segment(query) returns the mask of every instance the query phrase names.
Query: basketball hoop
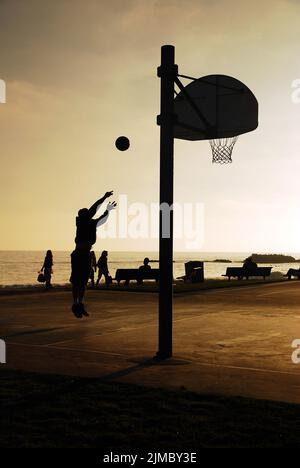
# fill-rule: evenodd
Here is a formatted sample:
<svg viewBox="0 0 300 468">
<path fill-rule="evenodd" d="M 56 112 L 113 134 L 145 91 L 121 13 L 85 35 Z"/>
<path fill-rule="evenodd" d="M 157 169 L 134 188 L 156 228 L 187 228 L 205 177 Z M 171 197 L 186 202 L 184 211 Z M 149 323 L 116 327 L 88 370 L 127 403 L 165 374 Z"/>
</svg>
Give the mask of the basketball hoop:
<svg viewBox="0 0 300 468">
<path fill-rule="evenodd" d="M 222 164 L 232 163 L 232 151 L 239 135 L 255 130 L 258 125 L 258 103 L 252 91 L 244 84 L 235 78 L 225 75 L 209 75 L 197 79 L 183 75 L 178 75 L 175 79 L 175 83 L 181 92 L 175 92 L 174 107 L 174 113 L 176 117 L 173 129 L 174 138 L 193 141 L 198 140 L 209 140 L 212 151 L 212 162 Z M 189 84 L 185 86 L 181 83 L 179 77 L 191 80 Z"/>
<path fill-rule="evenodd" d="M 212 150 L 212 162 L 214 163 L 225 164 L 232 163 L 232 159 L 231 157 L 234 146 L 239 136 L 235 136 L 233 137 L 221 138 L 213 139 L 209 140 L 210 145 Z"/>
</svg>

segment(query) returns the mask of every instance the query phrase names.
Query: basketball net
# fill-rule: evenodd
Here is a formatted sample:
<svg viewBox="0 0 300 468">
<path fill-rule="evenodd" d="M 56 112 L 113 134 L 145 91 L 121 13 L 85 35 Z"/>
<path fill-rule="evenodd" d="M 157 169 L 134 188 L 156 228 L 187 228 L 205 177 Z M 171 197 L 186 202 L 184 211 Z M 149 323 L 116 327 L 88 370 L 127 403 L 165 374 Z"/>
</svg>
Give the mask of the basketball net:
<svg viewBox="0 0 300 468">
<path fill-rule="evenodd" d="M 232 163 L 232 159 L 231 157 L 234 146 L 239 136 L 233 136 L 235 137 L 222 138 L 209 140 L 212 151 L 212 162 L 222 164 Z"/>
</svg>

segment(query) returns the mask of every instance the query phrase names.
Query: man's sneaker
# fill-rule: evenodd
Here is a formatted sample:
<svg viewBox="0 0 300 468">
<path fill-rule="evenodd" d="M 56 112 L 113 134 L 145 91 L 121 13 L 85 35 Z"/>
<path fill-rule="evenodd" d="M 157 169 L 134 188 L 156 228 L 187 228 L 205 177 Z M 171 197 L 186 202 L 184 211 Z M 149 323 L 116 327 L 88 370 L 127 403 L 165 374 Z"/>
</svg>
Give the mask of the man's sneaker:
<svg viewBox="0 0 300 468">
<path fill-rule="evenodd" d="M 80 304 L 78 304 L 74 303 L 72 306 L 72 311 L 76 318 L 82 318 L 82 313 L 80 308 Z"/>
<path fill-rule="evenodd" d="M 83 303 L 80 303 L 79 305 L 78 303 L 80 312 L 83 316 L 87 316 L 85 317 L 89 316 L 89 315 L 85 308 Z"/>
</svg>

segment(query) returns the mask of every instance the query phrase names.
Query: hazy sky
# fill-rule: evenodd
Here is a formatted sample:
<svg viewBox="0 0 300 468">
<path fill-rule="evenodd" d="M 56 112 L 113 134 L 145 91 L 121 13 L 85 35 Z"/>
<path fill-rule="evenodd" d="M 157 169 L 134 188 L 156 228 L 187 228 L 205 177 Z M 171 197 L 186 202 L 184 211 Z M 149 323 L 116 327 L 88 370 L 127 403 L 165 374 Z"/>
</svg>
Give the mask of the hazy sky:
<svg viewBox="0 0 300 468">
<path fill-rule="evenodd" d="M 196 76 L 219 73 L 232 75 L 246 83 L 256 95 L 260 105 L 259 126 L 257 131 L 241 136 L 234 149 L 233 164 L 225 166 L 212 165 L 209 142 L 175 141 L 175 198 L 178 203 L 202 203 L 204 207 L 204 241 L 202 249 L 206 251 L 300 251 L 300 214 L 299 185 L 300 163 L 300 106 L 291 101 L 292 81 L 300 77 L 300 46 L 299 41 L 300 1 L 276 0 L 108 0 L 0 0 L 0 77 L 7 83 L 7 104 L 0 104 L 1 192 L 1 249 L 73 249 L 74 221 L 78 209 L 89 205 L 107 190 L 115 189 L 116 198 L 125 193 L 129 202 L 151 203 L 158 201 L 159 162 L 159 129 L 156 125 L 156 116 L 159 112 L 159 80 L 156 75 L 162 44 L 176 45 L 176 60 L 181 73 Z M 98 239 L 96 250 L 156 249 L 158 241 L 143 239 Z M 114 146 L 114 139 L 121 134 L 131 137 L 130 151 L 119 153 Z"/>
</svg>

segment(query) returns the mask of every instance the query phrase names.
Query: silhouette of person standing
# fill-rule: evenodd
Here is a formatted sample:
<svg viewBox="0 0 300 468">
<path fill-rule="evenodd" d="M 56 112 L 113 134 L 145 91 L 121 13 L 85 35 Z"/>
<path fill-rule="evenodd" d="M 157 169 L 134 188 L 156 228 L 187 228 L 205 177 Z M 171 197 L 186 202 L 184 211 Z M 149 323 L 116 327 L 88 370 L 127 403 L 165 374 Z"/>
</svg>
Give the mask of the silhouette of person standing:
<svg viewBox="0 0 300 468">
<path fill-rule="evenodd" d="M 53 265 L 53 255 L 51 250 L 47 250 L 43 265 L 40 271 L 44 273 L 45 283 L 46 290 L 52 288 L 51 279 L 51 278 L 53 271 L 52 269 Z"/>
<path fill-rule="evenodd" d="M 76 218 L 76 234 L 75 241 L 76 247 L 71 256 L 71 274 L 70 281 L 72 285 L 73 303 L 72 310 L 75 316 L 78 318 L 89 315 L 86 310 L 83 303 L 86 286 L 91 274 L 91 258 L 90 251 L 93 245 L 96 241 L 96 232 L 98 227 L 107 221 L 110 211 L 116 208 L 116 202 L 108 203 L 105 211 L 99 218 L 93 219 L 97 211 L 104 201 L 114 193 L 110 191 L 105 193 L 105 195 L 94 203 L 90 208 L 83 208 L 78 211 L 78 215 Z"/>
<path fill-rule="evenodd" d="M 105 250 L 104 250 L 99 258 L 97 263 L 98 271 L 98 276 L 97 280 L 96 285 L 98 285 L 101 279 L 102 275 L 104 275 L 106 284 L 107 286 L 110 282 L 109 279 L 108 260 L 108 252 Z"/>
</svg>

